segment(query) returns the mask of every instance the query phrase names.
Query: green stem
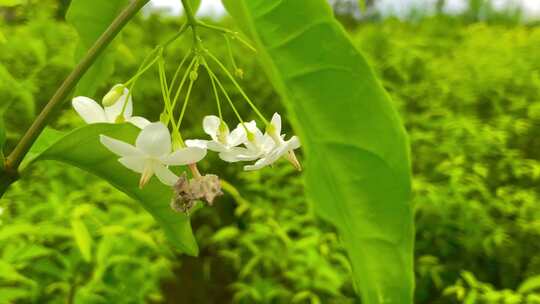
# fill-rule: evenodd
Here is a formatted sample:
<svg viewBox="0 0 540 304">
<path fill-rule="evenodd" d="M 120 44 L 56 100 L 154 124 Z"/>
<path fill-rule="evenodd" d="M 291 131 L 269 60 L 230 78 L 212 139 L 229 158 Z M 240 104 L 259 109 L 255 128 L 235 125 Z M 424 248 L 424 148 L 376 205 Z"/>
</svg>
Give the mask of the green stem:
<svg viewBox="0 0 540 304">
<path fill-rule="evenodd" d="M 188 66 L 185 73 L 184 74 L 179 86 L 172 101 L 172 106 L 173 112 L 176 107 L 180 94 L 186 81 L 188 76 L 189 76 L 190 72 L 195 64 L 197 60 L 197 56 L 194 56 L 192 60 Z"/>
<path fill-rule="evenodd" d="M 198 25 L 198 21 L 196 20 L 195 15 L 191 6 L 191 4 L 189 0 L 182 0 L 182 2 L 186 16 L 187 16 L 187 21 L 192 31 L 195 49 L 199 44 L 199 40 L 196 29 Z"/>
<path fill-rule="evenodd" d="M 143 62 L 137 71 L 136 74 L 123 84 L 126 86 L 130 85 L 132 83 L 136 82 L 136 80 L 150 68 L 155 64 L 160 57 L 159 54 L 154 57 L 151 62 L 147 64 L 148 60 L 153 56 L 155 52 L 159 51 L 159 52 L 163 51 L 161 47 L 157 47 L 150 53 L 147 56 L 143 61 Z"/>
<path fill-rule="evenodd" d="M 225 66 L 211 53 L 207 50 L 206 49 L 206 53 L 222 70 L 235 86 L 242 96 L 247 102 L 252 109 L 267 126 L 270 122 L 265 118 L 255 105 L 247 95 L 245 92 Z"/>
<path fill-rule="evenodd" d="M 219 92 L 218 92 L 214 78 L 209 74 L 211 82 L 216 101 L 218 113 L 220 120 L 223 121 L 222 113 L 221 108 L 221 104 L 219 96 Z M 204 65 L 207 70 L 209 69 L 205 61 L 204 60 Z"/>
<path fill-rule="evenodd" d="M 186 16 L 187 16 L 187 20 L 190 25 L 190 26 L 194 27 L 198 24 L 197 23 L 191 4 L 189 0 L 181 0 L 183 5 Z"/>
<path fill-rule="evenodd" d="M 166 48 L 177 39 L 188 29 L 188 25 L 187 24 L 183 24 L 179 31 L 173 36 L 163 44 L 163 48 Z"/>
<path fill-rule="evenodd" d="M 238 66 L 237 65 L 234 57 L 233 52 L 231 45 L 231 44 L 227 35 L 224 35 L 224 39 L 225 38 L 228 50 L 229 58 L 231 62 L 232 66 L 235 71 L 238 70 Z"/>
<path fill-rule="evenodd" d="M 163 58 L 161 58 L 161 59 L 158 63 L 158 69 L 161 88 L 164 101 L 165 105 L 165 110 L 167 111 L 169 119 L 168 120 L 171 124 L 173 128 L 173 130 L 177 128 L 176 127 L 175 121 L 173 115 L 174 108 L 172 107 L 171 106 L 171 102 L 169 92 L 169 90 L 167 86 L 167 82 L 164 65 Z"/>
<path fill-rule="evenodd" d="M 191 79 L 189 84 L 188 87 L 187 92 L 185 97 L 183 106 L 181 110 L 180 116 L 177 125 L 177 130 L 179 131 L 183 118 L 189 102 L 191 93 L 195 80 Z"/>
<path fill-rule="evenodd" d="M 132 0 L 128 6 L 119 14 L 107 29 L 98 39 L 58 89 L 41 112 L 5 161 L 5 167 L 0 180 L 0 196 L 2 196 L 11 183 L 13 183 L 18 177 L 17 171 L 22 161 L 29 150 L 47 124 L 50 118 L 59 108 L 69 95 L 73 89 L 98 57 L 106 48 L 123 28 L 149 0 Z"/>
<path fill-rule="evenodd" d="M 204 23 L 205 22 L 200 22 L 200 21 L 196 24 L 204 28 L 217 31 L 226 35 L 230 35 L 231 37 L 232 38 L 237 40 L 249 49 L 253 51 L 253 52 L 257 52 L 256 48 L 253 47 L 250 43 L 243 39 L 241 37 L 238 32 L 235 32 L 231 30 L 221 27 Z"/>
<path fill-rule="evenodd" d="M 176 81 L 179 75 L 181 70 L 184 66 L 185 63 L 191 54 L 192 53 L 191 50 L 187 52 L 178 66 L 176 70 L 169 86 L 169 94 L 171 94 L 174 87 L 176 83 Z"/>
<path fill-rule="evenodd" d="M 249 132 L 244 122 L 234 104 L 223 85 L 219 80 L 217 77 L 211 70 L 205 62 L 204 65 L 211 79 L 213 79 L 215 83 L 217 83 L 218 87 L 219 87 L 226 98 L 233 111 L 240 123 L 248 134 L 249 134 Z"/>
</svg>

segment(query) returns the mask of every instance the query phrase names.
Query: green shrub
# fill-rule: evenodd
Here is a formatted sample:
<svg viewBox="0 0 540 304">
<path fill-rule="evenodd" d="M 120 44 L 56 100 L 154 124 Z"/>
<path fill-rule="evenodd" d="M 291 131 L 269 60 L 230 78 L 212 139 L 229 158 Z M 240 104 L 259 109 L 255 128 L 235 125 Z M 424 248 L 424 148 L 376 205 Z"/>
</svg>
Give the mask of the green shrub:
<svg viewBox="0 0 540 304">
<path fill-rule="evenodd" d="M 415 22 L 392 20 L 362 24 L 352 38 L 369 58 L 405 120 L 412 146 L 417 237 L 416 247 L 417 303 L 538 303 L 540 289 L 533 284 L 540 273 L 540 217 L 539 191 L 540 163 L 540 31 L 539 27 L 466 24 L 457 19 L 440 16 Z M 102 183 L 75 170 L 48 163 L 17 184 L 0 203 L 4 211 L 0 218 L 0 299 L 10 297 L 18 302 L 59 302 L 67 296 L 91 302 L 142 303 L 168 297 L 174 302 L 173 294 L 195 303 L 229 302 L 233 299 L 239 303 L 354 303 L 354 289 L 349 278 L 349 267 L 334 230 L 314 217 L 303 195 L 301 177 L 282 166 L 258 173 L 240 173 L 240 165 L 226 166 L 212 157 L 201 165 L 203 170 L 220 174 L 240 192 L 220 200 L 214 208 L 201 209 L 192 217 L 202 253 L 200 259 L 175 258 L 154 223 L 136 204 Z M 1 26 L 7 42 L 2 47 L 0 74 L 0 106 L 11 102 L 16 115 L 8 118 L 11 144 L 22 133 L 36 111 L 51 95 L 73 64 L 71 60 L 75 44 L 73 33 L 63 22 L 39 17 L 24 24 Z M 179 26 L 178 20 L 154 16 L 131 23 L 109 50 L 115 59 L 116 74 L 98 84 L 100 96 L 114 84 L 126 80 L 136 71 L 138 64 L 156 43 L 170 37 Z M 242 83 L 266 113 L 282 108 L 278 98 L 257 64 L 256 54 L 235 45 L 235 59 L 246 75 Z M 201 135 L 202 116 L 216 113 L 206 78 L 202 74 L 185 122 L 188 137 Z M 140 78 L 135 93 L 135 112 L 158 120 L 160 91 L 155 70 Z M 229 57 L 222 37 L 205 33 L 204 45 L 224 59 Z M 64 130 L 82 123 L 66 105 L 64 114 L 53 125 Z M 173 61 L 179 62 L 187 49 L 181 39 L 166 54 Z M 183 262 L 176 279 L 160 292 L 159 286 L 178 262 Z M 232 113 L 226 111 L 227 120 L 234 121 Z M 166 66 L 171 75 L 176 66 Z M 243 104 L 239 110 L 249 113 Z"/>
<path fill-rule="evenodd" d="M 162 299 L 160 288 L 161 280 L 170 276 L 175 257 L 163 243 L 164 237 L 150 215 L 142 211 L 137 204 L 105 183 L 89 176 L 78 169 L 67 169 L 48 162 L 37 169 L 24 180 L 15 184 L 1 201 L 0 230 L 0 302 L 5 303 L 116 303 L 144 303 L 150 300 L 156 301 Z"/>
<path fill-rule="evenodd" d="M 489 282 L 493 289 L 515 289 L 527 278 L 540 274 L 540 260 L 536 252 L 540 252 L 540 209 L 537 185 L 540 177 L 540 166 L 537 136 L 540 131 L 538 120 L 540 81 L 540 29 L 521 26 L 511 28 L 478 24 L 463 26 L 459 22 L 442 19 L 429 19 L 417 24 L 389 20 L 381 25 L 366 25 L 356 37 L 359 45 L 369 54 L 385 85 L 401 108 L 411 138 L 414 176 L 414 200 L 416 211 L 417 240 L 416 244 L 417 266 L 417 302 L 451 302 L 443 299 L 442 290 L 460 280 L 461 271 L 471 271 L 480 282 Z M 514 303 L 479 297 L 470 303 Z"/>
</svg>

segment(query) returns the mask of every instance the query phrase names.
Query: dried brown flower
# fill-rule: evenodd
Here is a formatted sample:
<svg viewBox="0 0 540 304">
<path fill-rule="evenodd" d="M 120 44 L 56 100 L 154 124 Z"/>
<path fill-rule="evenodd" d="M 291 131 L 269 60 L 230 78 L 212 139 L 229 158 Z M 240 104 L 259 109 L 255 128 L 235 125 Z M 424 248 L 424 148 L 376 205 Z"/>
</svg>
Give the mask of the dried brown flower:
<svg viewBox="0 0 540 304">
<path fill-rule="evenodd" d="M 189 180 L 186 173 L 184 172 L 173 187 L 174 195 L 171 201 L 171 208 L 178 212 L 189 213 L 194 207 L 197 201 L 201 200 L 211 206 L 213 203 L 216 197 L 222 195 L 221 186 L 218 176 L 210 174 L 193 178 Z"/>
</svg>

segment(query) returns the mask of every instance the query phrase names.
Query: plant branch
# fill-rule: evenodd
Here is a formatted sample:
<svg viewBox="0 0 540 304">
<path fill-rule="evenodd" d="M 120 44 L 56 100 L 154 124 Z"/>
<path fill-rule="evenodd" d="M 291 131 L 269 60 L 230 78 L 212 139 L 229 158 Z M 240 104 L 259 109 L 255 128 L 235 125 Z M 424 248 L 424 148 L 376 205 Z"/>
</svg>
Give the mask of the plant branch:
<svg viewBox="0 0 540 304">
<path fill-rule="evenodd" d="M 187 19 L 189 25 L 193 27 L 194 27 L 199 24 L 198 23 L 196 19 L 191 5 L 190 0 L 182 0 L 182 2 Z"/>
<path fill-rule="evenodd" d="M 27 131 L 7 158 L 5 162 L 5 167 L 0 177 L 0 196 L 2 196 L 8 186 L 18 178 L 17 174 L 18 168 L 27 153 L 48 122 L 52 114 L 56 112 L 83 76 L 88 70 L 99 56 L 106 48 L 123 28 L 149 0 L 132 0 L 130 4 L 119 14 L 107 29 L 98 39 L 58 89 Z"/>
</svg>

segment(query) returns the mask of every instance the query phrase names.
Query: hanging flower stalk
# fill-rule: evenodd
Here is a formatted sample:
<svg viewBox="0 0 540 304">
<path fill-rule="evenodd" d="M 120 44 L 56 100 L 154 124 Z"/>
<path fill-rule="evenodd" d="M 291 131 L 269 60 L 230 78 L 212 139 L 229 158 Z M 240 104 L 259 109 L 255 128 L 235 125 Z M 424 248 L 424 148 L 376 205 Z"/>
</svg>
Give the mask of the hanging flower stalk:
<svg viewBox="0 0 540 304">
<path fill-rule="evenodd" d="M 239 162 L 253 162 L 243 167 L 247 171 L 258 170 L 271 165 L 283 158 L 289 161 L 298 171 L 302 169 L 294 151 L 300 147 L 300 140 L 295 136 L 291 136 L 288 140 L 282 132 L 282 121 L 279 113 L 274 113 L 270 121 L 266 118 L 242 88 L 236 78 L 242 78 L 244 73 L 236 64 L 233 56 L 230 41 L 238 41 L 250 49 L 255 50 L 250 44 L 233 31 L 197 21 L 191 11 L 188 1 L 183 1 L 188 21 L 175 36 L 163 44 L 156 47 L 142 63 L 135 75 L 124 83 L 115 85 L 102 99 L 102 106 L 92 99 L 83 96 L 75 97 L 72 102 L 73 107 L 86 123 L 130 123 L 141 129 L 135 143 L 128 143 L 101 134 L 100 141 L 104 146 L 119 157 L 118 161 L 128 169 L 140 174 L 139 187 L 143 188 L 154 176 L 162 183 L 172 188 L 171 206 L 174 211 L 187 213 L 191 212 L 199 200 L 211 206 L 216 197 L 222 195 L 219 177 L 213 174 L 201 174 L 196 164 L 206 156 L 208 150 L 216 152 L 223 161 L 232 163 Z M 192 93 L 201 72 L 206 73 L 209 79 L 216 104 L 217 115 L 207 115 L 202 120 L 203 129 L 210 139 L 184 139 L 182 132 L 182 124 L 188 110 Z M 156 66 L 162 94 L 163 110 L 157 122 L 138 116 L 133 116 L 133 98 L 132 93 L 140 76 Z M 198 34 L 198 29 L 207 29 L 225 36 L 234 73 L 205 47 Z M 193 38 L 190 50 L 180 61 L 170 82 L 165 68 L 169 63 L 164 56 L 167 46 L 183 35 L 190 29 Z M 264 132 L 259 129 L 255 120 L 246 123 L 225 87 L 224 81 L 230 81 L 264 127 Z M 237 119 L 236 127 L 231 131 L 222 114 L 222 101 L 224 97 Z M 221 80 L 213 69 L 221 71 L 227 78 Z"/>
</svg>

